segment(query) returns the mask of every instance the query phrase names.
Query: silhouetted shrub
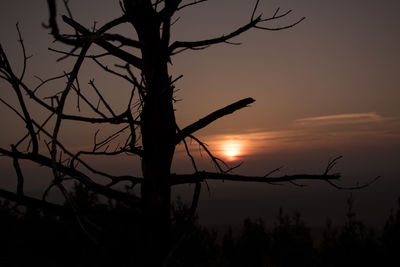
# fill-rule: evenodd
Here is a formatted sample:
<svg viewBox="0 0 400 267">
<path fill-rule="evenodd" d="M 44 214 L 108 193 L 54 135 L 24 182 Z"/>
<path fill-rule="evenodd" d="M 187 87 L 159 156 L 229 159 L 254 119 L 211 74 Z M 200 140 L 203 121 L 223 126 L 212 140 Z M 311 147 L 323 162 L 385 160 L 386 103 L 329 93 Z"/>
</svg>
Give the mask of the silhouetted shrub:
<svg viewBox="0 0 400 267">
<path fill-rule="evenodd" d="M 300 213 L 297 212 L 292 218 L 284 214 L 281 208 L 278 215 L 278 221 L 276 222 L 272 232 L 272 241 L 273 239 L 271 255 L 273 263 L 279 266 L 311 266 L 313 258 L 313 242 L 310 230 L 301 220 Z"/>
<path fill-rule="evenodd" d="M 218 260 L 219 247 L 217 243 L 217 233 L 206 228 L 198 224 L 198 220 L 197 216 L 191 217 L 189 208 L 183 203 L 179 197 L 173 204 L 172 211 L 173 224 L 172 227 L 173 232 L 172 241 L 172 249 L 169 260 L 171 262 L 171 266 L 213 266 Z"/>
<path fill-rule="evenodd" d="M 264 221 L 260 218 L 253 221 L 248 218 L 244 220 L 243 229 L 235 239 L 231 228 L 225 235 L 222 242 L 222 266 L 264 266 L 267 264 L 270 250 L 270 236 L 266 231 Z"/>
<path fill-rule="evenodd" d="M 395 213 L 392 209 L 389 217 L 384 226 L 382 236 L 382 240 L 384 253 L 383 258 L 387 264 L 394 262 L 400 263 L 399 257 L 400 247 L 400 197 L 398 200 L 398 207 Z"/>
<path fill-rule="evenodd" d="M 375 236 L 373 230 L 368 228 L 364 223 L 356 219 L 356 214 L 353 209 L 354 199 L 352 195 L 347 200 L 348 211 L 347 209 L 347 220 L 345 224 L 342 228 L 337 229 L 333 229 L 331 221 L 328 221 L 324 233 L 320 249 L 320 266 L 378 266 L 382 263 L 381 258 L 381 249 Z"/>
</svg>

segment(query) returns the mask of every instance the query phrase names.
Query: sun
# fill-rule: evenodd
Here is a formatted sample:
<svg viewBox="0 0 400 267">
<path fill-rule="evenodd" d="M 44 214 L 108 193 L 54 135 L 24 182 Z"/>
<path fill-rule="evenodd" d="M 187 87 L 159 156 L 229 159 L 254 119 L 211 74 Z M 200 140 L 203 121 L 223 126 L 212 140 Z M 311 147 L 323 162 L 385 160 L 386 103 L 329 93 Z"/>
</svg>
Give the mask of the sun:
<svg viewBox="0 0 400 267">
<path fill-rule="evenodd" d="M 225 156 L 226 157 L 230 160 L 234 160 L 236 158 L 241 155 L 242 146 L 240 143 L 233 140 L 228 140 L 230 141 L 227 141 L 223 144 L 222 151 Z"/>
</svg>

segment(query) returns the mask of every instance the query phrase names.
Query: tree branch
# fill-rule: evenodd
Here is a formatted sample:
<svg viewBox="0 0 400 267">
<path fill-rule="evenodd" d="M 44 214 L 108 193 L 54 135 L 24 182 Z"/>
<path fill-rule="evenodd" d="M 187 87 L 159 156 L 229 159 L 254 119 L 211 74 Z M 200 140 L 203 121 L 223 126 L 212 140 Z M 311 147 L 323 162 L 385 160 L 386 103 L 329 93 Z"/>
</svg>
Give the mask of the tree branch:
<svg viewBox="0 0 400 267">
<path fill-rule="evenodd" d="M 113 55 L 126 62 L 134 66 L 139 69 L 143 68 L 142 67 L 142 60 L 139 58 L 103 40 L 101 36 L 98 32 L 94 33 L 92 33 L 87 29 L 77 22 L 73 20 L 66 16 L 62 16 L 63 19 L 65 23 L 66 23 L 82 34 L 87 37 L 93 38 L 93 40 L 92 41 L 107 51 L 112 55 Z"/>
<path fill-rule="evenodd" d="M 14 193 L 3 189 L 0 189 L 0 197 L 4 198 L 17 203 L 20 205 L 27 206 L 44 210 L 53 214 L 60 215 L 74 215 L 73 210 L 64 206 L 59 205 L 31 197 L 17 194 Z"/>
<path fill-rule="evenodd" d="M 72 71 L 70 76 L 68 77 L 68 81 L 66 86 L 60 98 L 60 100 L 56 110 L 56 120 L 55 124 L 51 138 L 52 138 L 50 153 L 51 157 L 51 167 L 53 174 L 55 183 L 58 185 L 64 196 L 68 199 L 66 192 L 61 183 L 61 179 L 58 174 L 57 163 L 57 146 L 58 136 L 61 125 L 62 119 L 62 115 L 66 100 L 75 80 L 76 80 L 81 66 L 84 60 L 86 54 L 90 47 L 91 42 L 87 42 L 81 50 L 80 55 L 75 63 Z"/>
<path fill-rule="evenodd" d="M 118 34 L 103 34 L 101 38 L 102 39 L 108 41 L 117 41 L 122 44 L 120 45 L 128 46 L 140 49 L 141 48 L 143 48 L 144 44 L 141 42 L 137 40 L 134 40 L 130 39 Z"/>
<path fill-rule="evenodd" d="M 33 91 L 22 81 L 17 78 L 10 66 L 7 59 L 6 55 L 2 49 L 0 44 L 0 71 L 3 72 L 7 76 L 1 77 L 11 84 L 15 90 L 20 91 L 19 87 L 33 100 L 38 104 L 53 113 L 57 112 L 55 108 L 45 102 L 41 99 L 35 94 L 38 89 L 46 83 L 60 78 L 68 76 L 68 74 L 64 74 L 59 76 L 42 81 Z M 76 115 L 61 114 L 62 119 L 86 122 L 91 123 L 108 123 L 112 124 L 125 123 L 130 123 L 126 118 L 126 112 L 121 114 L 114 117 L 108 118 L 98 118 L 78 116 Z M 27 126 L 32 138 L 34 132 L 32 127 Z M 24 118 L 25 123 L 28 125 L 31 120 L 29 115 L 26 121 Z M 33 143 L 35 149 L 35 138 L 32 139 Z M 134 121 L 135 124 L 141 124 L 137 121 Z"/>
<path fill-rule="evenodd" d="M 222 167 L 219 163 L 220 162 L 226 166 L 224 167 L 227 167 L 224 161 L 214 156 L 209 149 L 208 149 L 206 144 L 201 141 L 197 138 L 192 135 L 189 135 L 189 137 L 197 142 L 201 148 L 203 148 L 220 173 L 225 173 L 225 172 Z M 197 170 L 196 171 L 197 173 Z"/>
<path fill-rule="evenodd" d="M 32 122 L 31 115 L 25 103 L 24 97 L 23 97 L 20 86 L 21 80 L 15 76 L 12 69 L 7 57 L 1 45 L 0 46 L 0 70 L 7 74 L 6 81 L 11 85 L 15 92 L 17 96 L 18 101 L 22 110 L 25 124 L 26 122 L 26 127 L 30 135 L 33 146 L 33 152 L 36 153 L 38 152 L 38 144 L 37 137 L 34 130 Z M 27 59 L 24 53 L 24 66 Z M 23 45 L 22 40 L 21 43 Z"/>
<path fill-rule="evenodd" d="M 169 51 L 171 55 L 176 54 L 183 51 L 187 49 L 194 49 L 205 48 L 212 45 L 222 43 L 230 43 L 229 40 L 240 35 L 245 32 L 253 28 L 271 31 L 275 31 L 287 29 L 292 27 L 298 24 L 305 19 L 304 17 L 298 20 L 294 23 L 281 27 L 272 28 L 270 27 L 260 26 L 259 24 L 272 21 L 277 20 L 286 16 L 292 11 L 290 10 L 282 14 L 278 14 L 279 8 L 276 11 L 272 17 L 266 18 L 262 18 L 262 15 L 255 17 L 255 14 L 259 4 L 259 0 L 257 1 L 251 15 L 250 22 L 237 29 L 233 31 L 228 34 L 218 37 L 199 41 L 176 41 L 169 47 Z M 198 0 L 178 8 L 178 10 L 184 7 L 197 4 L 203 2 L 202 0 Z M 179 49 L 176 53 L 176 49 Z"/>
<path fill-rule="evenodd" d="M 107 187 L 103 185 L 97 183 L 93 181 L 85 174 L 75 169 L 66 166 L 56 161 L 55 166 L 57 171 L 61 173 L 65 174 L 77 180 L 86 186 L 91 190 L 99 194 L 103 195 L 112 199 L 120 200 L 128 204 L 138 204 L 139 198 L 130 195 Z M 51 158 L 38 154 L 16 152 L 12 152 L 2 148 L 0 148 L 0 153 L 6 156 L 13 158 L 29 160 L 38 164 L 41 165 L 52 168 L 53 163 Z"/>
<path fill-rule="evenodd" d="M 173 54 L 175 50 L 180 48 L 189 49 L 196 49 L 201 47 L 205 47 L 216 44 L 225 42 L 245 32 L 254 27 L 255 27 L 255 25 L 261 21 L 261 17 L 258 17 L 253 20 L 252 20 L 247 24 L 230 33 L 226 35 L 223 35 L 217 38 L 213 38 L 199 41 L 192 41 L 194 42 L 186 41 L 176 41 L 169 47 L 169 51 L 172 55 Z"/>
<path fill-rule="evenodd" d="M 19 163 L 18 158 L 13 158 L 13 165 L 16 172 L 17 178 L 17 195 L 19 196 L 23 196 L 24 194 L 24 177 Z M 13 153 L 14 152 L 16 152 L 16 150 L 15 146 L 12 146 Z"/>
<path fill-rule="evenodd" d="M 165 0 L 164 3 L 165 6 L 164 7 L 159 13 L 161 20 L 168 19 L 170 19 L 173 15 L 178 9 L 179 3 L 180 5 L 181 0 Z"/>
<path fill-rule="evenodd" d="M 175 143 L 177 144 L 182 141 L 182 139 L 205 127 L 211 123 L 218 119 L 234 112 L 247 106 L 256 101 L 252 98 L 245 98 L 218 110 L 206 116 L 194 123 L 188 126 L 183 129 L 177 134 Z"/>
<path fill-rule="evenodd" d="M 201 3 L 204 2 L 209 1 L 207 0 L 193 0 L 195 1 L 185 4 L 184 4 L 178 7 L 177 10 L 178 11 L 187 7 L 196 5 Z"/>
<path fill-rule="evenodd" d="M 175 185 L 191 183 L 195 183 L 200 181 L 211 180 L 229 181 L 246 182 L 271 183 L 277 183 L 288 182 L 298 180 L 320 180 L 324 181 L 337 180 L 342 176 L 340 174 L 324 175 L 301 174 L 293 175 L 287 175 L 280 177 L 249 176 L 237 175 L 225 173 L 217 173 L 202 171 L 192 174 L 173 174 L 171 177 L 171 185 Z"/>
<path fill-rule="evenodd" d="M 227 172 L 221 173 L 216 173 L 203 171 L 192 174 L 173 174 L 170 179 L 171 185 L 175 185 L 191 183 L 197 183 L 208 180 L 212 180 L 246 182 L 255 182 L 273 184 L 287 182 L 297 186 L 303 187 L 304 185 L 297 184 L 296 181 L 301 180 L 320 180 L 326 182 L 335 188 L 341 190 L 356 190 L 366 188 L 378 180 L 380 176 L 376 177 L 370 181 L 361 185 L 351 186 L 341 186 L 334 183 L 333 180 L 337 180 L 341 178 L 340 173 L 328 174 L 342 157 L 343 156 L 339 156 L 329 161 L 327 167 L 322 175 L 305 174 L 289 175 L 278 177 L 269 177 L 269 175 L 280 170 L 282 167 L 276 169 L 261 177 L 259 176 L 248 176 L 229 174 Z"/>
<path fill-rule="evenodd" d="M 328 183 L 335 188 L 341 190 L 357 190 L 365 188 L 371 185 L 381 178 L 381 176 L 378 176 L 366 183 L 361 185 L 357 184 L 356 186 L 344 186 L 338 185 L 334 183 L 331 181 L 327 180 Z"/>
</svg>

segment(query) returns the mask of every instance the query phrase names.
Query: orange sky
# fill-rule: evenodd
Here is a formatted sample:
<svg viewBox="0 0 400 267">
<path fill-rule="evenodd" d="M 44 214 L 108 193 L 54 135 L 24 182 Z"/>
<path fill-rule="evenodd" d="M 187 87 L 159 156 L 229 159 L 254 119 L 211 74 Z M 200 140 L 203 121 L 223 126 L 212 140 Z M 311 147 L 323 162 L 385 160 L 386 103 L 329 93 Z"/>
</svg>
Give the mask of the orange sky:
<svg viewBox="0 0 400 267">
<path fill-rule="evenodd" d="M 207 114 L 244 97 L 252 97 L 257 100 L 251 106 L 218 121 L 197 134 L 219 156 L 232 163 L 245 162 L 236 172 L 261 174 L 282 165 L 288 166 L 283 172 L 308 172 L 321 171 L 329 158 L 339 155 L 344 155 L 341 171 L 346 171 L 349 183 L 376 175 L 386 175 L 386 179 L 376 186 L 376 194 L 359 193 L 366 199 L 382 198 L 382 205 L 395 204 L 394 199 L 400 195 L 400 185 L 395 179 L 400 170 L 396 162 L 400 151 L 400 110 L 398 102 L 400 98 L 400 18 L 400 2 L 396 0 L 342 0 L 332 1 L 310 0 L 301 1 L 293 0 L 267 0 L 260 5 L 259 10 L 267 16 L 274 13 L 276 7 L 294 10 L 289 17 L 277 25 L 293 22 L 304 16 L 306 20 L 294 28 L 280 32 L 251 31 L 232 41 L 244 43 L 240 46 L 218 45 L 205 50 L 185 52 L 174 57 L 170 69 L 173 76 L 184 75 L 177 85 L 176 98 L 183 100 L 176 103 L 177 119 L 181 128 Z M 47 20 L 46 1 L 2 0 L 0 15 L 0 42 L 14 60 L 13 65 L 20 67 L 21 57 L 14 23 L 19 22 L 28 52 L 34 56 L 29 62 L 28 76 L 38 75 L 43 78 L 52 76 L 70 68 L 72 62 L 68 60 L 62 64 L 55 64 L 56 55 L 49 53 L 47 47 L 61 48 L 51 42 L 51 38 L 40 24 Z M 247 22 L 251 14 L 253 1 L 229 0 L 212 0 L 196 8 L 190 8 L 180 14 L 180 18 L 173 27 L 173 40 L 193 40 L 212 37 L 228 32 Z M 120 12 L 118 1 L 100 0 L 86 0 L 81 9 L 79 1 L 70 1 L 76 19 L 88 26 L 95 20 L 99 25 L 110 19 L 117 17 Z M 129 92 L 126 84 L 103 74 L 92 64 L 87 64 L 80 76 L 83 85 L 92 77 L 102 88 L 106 97 L 116 109 L 123 109 Z M 15 120 L 4 106 L 0 104 L 0 125 L 8 125 L 0 133 L 2 138 L 0 146 L 8 148 L 9 144 L 25 127 Z M 63 137 L 73 147 L 82 147 L 91 142 L 96 126 L 85 127 L 65 125 Z M 190 163 L 184 156 L 182 148 L 178 148 L 173 171 L 191 171 Z M 0 81 L 1 96 L 12 101 L 13 97 Z M 1 163 L 2 173 L 12 173 Z M 210 162 L 206 160 L 202 158 L 205 168 L 210 168 Z M 131 34 L 130 27 L 123 27 L 121 31 Z M 37 84 L 36 78 L 28 78 L 29 83 Z M 227 195 L 234 196 L 237 189 L 233 188 Z M 279 198 L 279 192 L 269 194 Z M 124 168 L 130 172 L 136 168 Z M 45 116 L 38 111 L 37 116 Z M 197 147 L 192 145 L 196 154 Z M 386 192 L 386 199 L 381 193 Z"/>
</svg>

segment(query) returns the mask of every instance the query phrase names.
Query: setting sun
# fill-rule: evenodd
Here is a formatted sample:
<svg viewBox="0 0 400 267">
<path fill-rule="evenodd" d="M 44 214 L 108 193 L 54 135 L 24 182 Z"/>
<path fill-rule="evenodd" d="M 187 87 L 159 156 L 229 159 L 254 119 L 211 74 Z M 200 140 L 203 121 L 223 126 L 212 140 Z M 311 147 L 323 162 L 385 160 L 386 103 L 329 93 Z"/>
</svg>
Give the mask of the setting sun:
<svg viewBox="0 0 400 267">
<path fill-rule="evenodd" d="M 228 159 L 232 160 L 237 157 L 241 155 L 242 151 L 242 147 L 241 143 L 234 140 L 229 140 L 225 142 L 224 143 L 222 147 L 222 152 Z"/>
</svg>

